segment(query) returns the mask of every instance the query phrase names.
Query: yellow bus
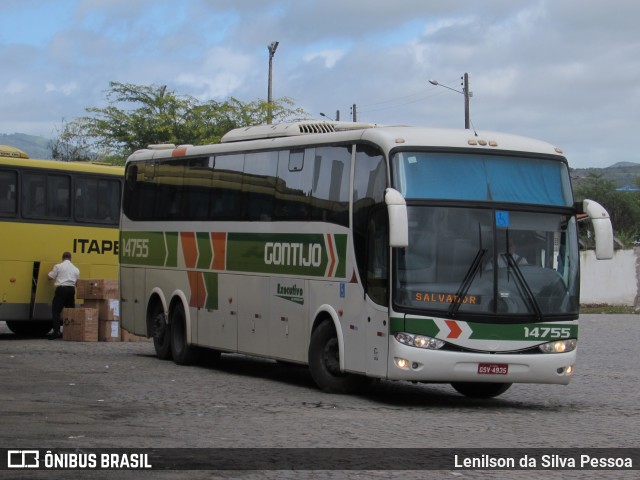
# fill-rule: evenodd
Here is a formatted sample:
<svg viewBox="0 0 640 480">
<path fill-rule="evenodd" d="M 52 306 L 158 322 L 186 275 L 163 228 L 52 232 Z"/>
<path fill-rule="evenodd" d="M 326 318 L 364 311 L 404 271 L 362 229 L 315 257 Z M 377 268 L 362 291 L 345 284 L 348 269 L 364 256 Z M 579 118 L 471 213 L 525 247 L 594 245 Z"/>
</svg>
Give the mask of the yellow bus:
<svg viewBox="0 0 640 480">
<path fill-rule="evenodd" d="M 15 148 L 0 145 L 0 291 L 0 321 L 5 321 L 12 332 L 23 335 L 45 335 L 51 328 L 51 302 L 54 291 L 53 283 L 47 281 L 47 275 L 65 251 L 71 252 L 73 261 L 80 270 L 82 278 L 118 279 L 118 225 L 123 176 L 123 167 L 83 162 L 64 162 L 30 159 L 27 154 Z"/>
</svg>

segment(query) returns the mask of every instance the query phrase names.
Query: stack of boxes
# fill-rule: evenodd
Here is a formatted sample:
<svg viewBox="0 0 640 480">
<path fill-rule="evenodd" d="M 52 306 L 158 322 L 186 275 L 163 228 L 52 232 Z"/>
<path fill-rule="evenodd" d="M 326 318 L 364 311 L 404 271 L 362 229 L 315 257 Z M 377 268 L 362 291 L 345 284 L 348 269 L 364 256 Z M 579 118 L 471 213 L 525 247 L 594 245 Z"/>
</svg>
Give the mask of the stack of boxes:
<svg viewBox="0 0 640 480">
<path fill-rule="evenodd" d="M 120 341 L 120 325 L 119 292 L 118 284 L 117 280 L 90 279 L 88 280 L 79 280 L 76 289 L 76 298 L 84 300 L 84 308 L 67 310 L 90 311 L 95 311 L 97 335 L 95 339 L 88 338 L 84 341 Z M 77 315 L 88 315 L 85 313 L 77 313 Z M 66 322 L 65 324 L 64 333 L 67 329 Z M 62 338 L 66 339 L 65 332 Z"/>
</svg>

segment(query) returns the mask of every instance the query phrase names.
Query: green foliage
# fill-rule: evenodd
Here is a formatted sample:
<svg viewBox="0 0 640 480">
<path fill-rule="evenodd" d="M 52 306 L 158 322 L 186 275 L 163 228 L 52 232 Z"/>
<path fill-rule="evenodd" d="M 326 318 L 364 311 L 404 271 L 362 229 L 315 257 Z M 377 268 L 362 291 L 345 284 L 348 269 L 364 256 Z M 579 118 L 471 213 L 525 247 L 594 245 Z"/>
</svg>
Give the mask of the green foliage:
<svg viewBox="0 0 640 480">
<path fill-rule="evenodd" d="M 579 201 L 587 198 L 597 201 L 607 210 L 610 216 L 616 238 L 626 247 L 633 246 L 633 242 L 640 234 L 640 192 L 617 191 L 613 182 L 605 179 L 599 174 L 590 173 L 583 185 L 576 190 L 576 196 Z M 581 224 L 580 235 L 581 241 L 589 248 L 593 246 L 593 236 L 588 223 Z"/>
<path fill-rule="evenodd" d="M 179 95 L 165 86 L 146 86 L 110 81 L 110 88 L 106 95 L 108 106 L 103 108 L 91 107 L 85 110 L 90 114 L 64 124 L 57 138 L 52 144 L 52 157 L 61 160 L 100 160 L 123 164 L 127 156 L 136 150 L 158 143 L 191 144 L 201 144 L 218 143 L 224 134 L 234 128 L 265 123 L 268 117 L 268 102 L 261 100 L 246 102 L 233 98 L 220 102 L 212 100 L 202 103 L 193 97 Z M 274 123 L 307 118 L 306 112 L 295 107 L 292 100 L 286 97 L 273 101 L 271 110 Z"/>
</svg>

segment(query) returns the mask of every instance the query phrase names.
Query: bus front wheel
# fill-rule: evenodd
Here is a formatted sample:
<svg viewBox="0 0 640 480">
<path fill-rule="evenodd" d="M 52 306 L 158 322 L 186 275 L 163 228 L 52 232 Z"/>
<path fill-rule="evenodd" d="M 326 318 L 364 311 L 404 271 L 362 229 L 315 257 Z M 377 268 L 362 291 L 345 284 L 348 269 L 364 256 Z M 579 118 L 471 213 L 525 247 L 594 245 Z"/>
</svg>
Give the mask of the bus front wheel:
<svg viewBox="0 0 640 480">
<path fill-rule="evenodd" d="M 186 326 L 186 317 L 182 304 L 178 304 L 175 308 L 172 315 L 170 333 L 171 331 L 171 352 L 174 362 L 179 365 L 191 365 L 197 361 L 199 352 L 198 348 L 194 346 L 188 345 L 187 341 Z"/>
<path fill-rule="evenodd" d="M 512 383 L 492 383 L 470 382 L 459 382 L 451 384 L 454 389 L 465 396 L 472 398 L 493 398 L 503 393 L 511 387 Z"/>
<path fill-rule="evenodd" d="M 339 351 L 338 340 L 333 323 L 329 320 L 324 320 L 314 331 L 311 337 L 308 360 L 311 376 L 319 388 L 328 393 L 354 393 L 362 389 L 370 383 L 370 379 L 366 377 L 354 374 L 340 372 Z"/>
</svg>

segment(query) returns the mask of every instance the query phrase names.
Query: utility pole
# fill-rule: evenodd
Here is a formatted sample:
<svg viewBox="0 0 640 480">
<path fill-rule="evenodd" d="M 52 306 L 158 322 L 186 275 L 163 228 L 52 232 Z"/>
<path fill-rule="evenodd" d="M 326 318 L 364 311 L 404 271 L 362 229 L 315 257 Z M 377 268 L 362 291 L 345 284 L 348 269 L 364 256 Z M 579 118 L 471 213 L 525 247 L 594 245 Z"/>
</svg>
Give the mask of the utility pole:
<svg viewBox="0 0 640 480">
<path fill-rule="evenodd" d="M 473 95 L 473 94 L 469 89 L 468 73 L 464 73 L 463 77 L 461 77 L 462 83 L 462 91 L 452 88 L 446 85 L 441 84 L 437 80 L 431 79 L 428 82 L 435 86 L 440 86 L 447 89 L 451 90 L 455 92 L 463 94 L 464 98 L 465 129 L 470 129 L 470 123 L 469 100 Z"/>
<path fill-rule="evenodd" d="M 267 110 L 268 108 L 267 117 L 267 124 L 272 124 L 272 69 L 273 57 L 278 46 L 279 42 L 274 40 L 269 46 L 268 44 L 269 58 L 268 83 L 268 87 Z"/>
<path fill-rule="evenodd" d="M 465 72 L 463 78 L 463 91 L 465 103 L 465 129 L 470 129 L 470 118 L 469 103 L 470 95 L 469 88 L 468 73 Z"/>
<path fill-rule="evenodd" d="M 352 118 L 353 122 L 357 122 L 357 113 L 356 104 L 353 104 L 352 107 Z"/>
</svg>

